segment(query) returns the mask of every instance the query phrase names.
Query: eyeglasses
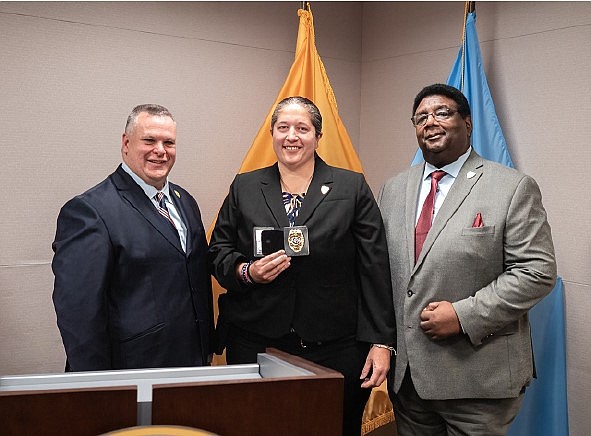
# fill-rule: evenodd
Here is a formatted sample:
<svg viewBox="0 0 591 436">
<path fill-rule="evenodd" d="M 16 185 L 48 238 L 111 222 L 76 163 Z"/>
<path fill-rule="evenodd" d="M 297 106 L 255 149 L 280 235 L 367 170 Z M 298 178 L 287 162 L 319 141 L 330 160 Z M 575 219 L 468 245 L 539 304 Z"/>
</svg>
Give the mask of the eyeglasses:
<svg viewBox="0 0 591 436">
<path fill-rule="evenodd" d="M 452 110 L 448 108 L 439 108 L 433 112 L 427 113 L 416 114 L 410 119 L 415 127 L 419 126 L 423 126 L 427 123 L 429 115 L 432 115 L 436 121 L 440 122 L 441 121 L 446 121 L 451 118 L 454 114 L 458 112 L 457 110 Z"/>
</svg>

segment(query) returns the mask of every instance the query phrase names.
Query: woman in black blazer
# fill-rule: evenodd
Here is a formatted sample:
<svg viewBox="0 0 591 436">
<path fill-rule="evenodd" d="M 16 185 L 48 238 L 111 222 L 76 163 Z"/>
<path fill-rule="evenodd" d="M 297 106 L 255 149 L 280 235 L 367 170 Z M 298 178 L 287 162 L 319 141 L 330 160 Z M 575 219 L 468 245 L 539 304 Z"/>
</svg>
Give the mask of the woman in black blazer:
<svg viewBox="0 0 591 436">
<path fill-rule="evenodd" d="M 315 152 L 322 134 L 322 116 L 312 101 L 301 97 L 291 97 L 281 101 L 275 109 L 270 123 L 274 149 L 278 162 L 272 166 L 236 176 L 220 211 L 211 239 L 209 252 L 214 276 L 228 292 L 221 298 L 218 331 L 226 348 L 227 363 L 256 363 L 257 354 L 273 347 L 340 371 L 345 377 L 343 433 L 359 435 L 363 410 L 372 388 L 382 383 L 390 366 L 391 344 L 395 343 L 395 323 L 387 248 L 383 224 L 376 202 L 362 174 L 327 165 Z M 280 247 L 266 246 L 276 235 Z M 274 234 L 260 228 L 277 229 Z"/>
</svg>

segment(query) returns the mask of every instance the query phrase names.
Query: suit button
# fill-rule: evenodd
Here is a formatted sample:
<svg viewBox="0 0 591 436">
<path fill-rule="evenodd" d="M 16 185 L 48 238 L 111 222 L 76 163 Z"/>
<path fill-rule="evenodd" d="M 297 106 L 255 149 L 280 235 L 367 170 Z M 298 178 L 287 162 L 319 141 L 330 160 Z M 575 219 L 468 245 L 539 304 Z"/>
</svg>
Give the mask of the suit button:
<svg viewBox="0 0 591 436">
<path fill-rule="evenodd" d="M 408 290 L 407 293 L 408 297 L 412 297 L 414 294 L 415 293 L 411 290 Z"/>
</svg>

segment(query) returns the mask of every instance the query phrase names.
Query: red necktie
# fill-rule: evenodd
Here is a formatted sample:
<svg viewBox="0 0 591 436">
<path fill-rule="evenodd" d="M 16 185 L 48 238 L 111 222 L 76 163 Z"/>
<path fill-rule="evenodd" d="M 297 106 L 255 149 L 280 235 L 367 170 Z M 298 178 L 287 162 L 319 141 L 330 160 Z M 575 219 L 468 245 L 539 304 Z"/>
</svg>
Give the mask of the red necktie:
<svg viewBox="0 0 591 436">
<path fill-rule="evenodd" d="M 425 200 L 418 220 L 415 229 L 415 263 L 419 256 L 425 240 L 431 227 L 434 210 L 435 196 L 438 186 L 438 181 L 446 175 L 445 171 L 438 170 L 431 173 L 431 188 L 429 193 Z"/>
</svg>

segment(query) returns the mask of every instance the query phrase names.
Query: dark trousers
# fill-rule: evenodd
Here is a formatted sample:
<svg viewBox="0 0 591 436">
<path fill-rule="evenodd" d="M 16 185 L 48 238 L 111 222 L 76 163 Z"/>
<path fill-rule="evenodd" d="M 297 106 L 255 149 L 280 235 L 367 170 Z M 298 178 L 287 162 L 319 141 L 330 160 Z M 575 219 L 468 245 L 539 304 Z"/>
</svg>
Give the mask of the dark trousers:
<svg viewBox="0 0 591 436">
<path fill-rule="evenodd" d="M 343 430 L 343 435 L 360 436 L 363 412 L 367 401 L 371 393 L 371 389 L 364 389 L 360 387 L 362 380 L 359 378 L 369 350 L 370 344 L 356 341 L 354 337 L 350 337 L 323 343 L 305 343 L 294 333 L 278 338 L 268 338 L 251 333 L 232 325 L 229 331 L 226 344 L 226 359 L 228 364 L 257 363 L 257 353 L 263 353 L 267 347 L 275 348 L 293 355 L 299 356 L 313 362 L 340 372 L 344 377 Z"/>
</svg>

